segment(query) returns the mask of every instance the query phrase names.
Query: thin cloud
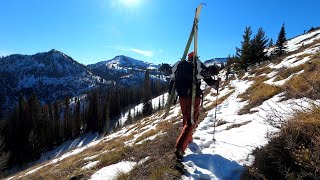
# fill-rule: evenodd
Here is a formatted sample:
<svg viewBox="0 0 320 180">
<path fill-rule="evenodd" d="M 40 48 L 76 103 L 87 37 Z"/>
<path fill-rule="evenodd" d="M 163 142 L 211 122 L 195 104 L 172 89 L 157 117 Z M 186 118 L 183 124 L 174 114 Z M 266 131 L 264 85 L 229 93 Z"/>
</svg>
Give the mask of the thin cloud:
<svg viewBox="0 0 320 180">
<path fill-rule="evenodd" d="M 133 48 L 129 50 L 136 53 L 137 53 L 150 58 L 153 57 L 154 53 L 152 51 L 142 50 Z"/>
<path fill-rule="evenodd" d="M 149 50 L 145 50 L 129 47 L 125 47 L 117 45 L 113 46 L 112 46 L 109 45 L 104 47 L 108 48 L 112 48 L 119 51 L 128 52 L 133 52 L 144 56 L 150 58 L 154 56 L 154 52 Z"/>
</svg>

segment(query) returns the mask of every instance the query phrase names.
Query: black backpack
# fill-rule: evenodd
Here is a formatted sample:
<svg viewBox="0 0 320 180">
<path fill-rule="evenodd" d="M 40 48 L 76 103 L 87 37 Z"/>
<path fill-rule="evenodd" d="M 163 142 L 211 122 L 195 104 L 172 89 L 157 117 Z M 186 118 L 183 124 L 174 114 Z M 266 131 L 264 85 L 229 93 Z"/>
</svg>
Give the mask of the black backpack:
<svg viewBox="0 0 320 180">
<path fill-rule="evenodd" d="M 179 96 L 180 97 L 184 97 L 191 96 L 192 89 L 193 75 L 193 63 L 189 61 L 182 61 L 178 64 L 175 76 L 176 83 L 175 87 Z M 199 89 L 201 89 L 197 87 L 197 91 Z M 198 86 L 200 87 L 201 86 L 197 84 L 197 86 Z"/>
</svg>

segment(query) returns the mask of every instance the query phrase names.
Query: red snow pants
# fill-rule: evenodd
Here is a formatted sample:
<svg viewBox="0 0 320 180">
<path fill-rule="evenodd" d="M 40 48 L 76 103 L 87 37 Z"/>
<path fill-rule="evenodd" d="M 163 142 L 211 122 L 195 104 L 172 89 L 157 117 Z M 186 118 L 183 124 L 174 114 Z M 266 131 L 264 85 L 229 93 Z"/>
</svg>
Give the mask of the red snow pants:
<svg viewBox="0 0 320 180">
<path fill-rule="evenodd" d="M 200 97 L 196 97 L 195 99 L 194 114 L 194 123 L 192 126 L 191 121 L 191 104 L 192 99 L 193 98 L 189 97 L 182 98 L 180 96 L 179 101 L 180 99 L 180 104 L 183 117 L 183 128 L 180 135 L 177 140 L 176 143 L 176 148 L 181 150 L 184 152 L 188 145 L 192 140 L 193 129 L 197 127 L 198 123 L 199 112 L 200 102 Z"/>
</svg>

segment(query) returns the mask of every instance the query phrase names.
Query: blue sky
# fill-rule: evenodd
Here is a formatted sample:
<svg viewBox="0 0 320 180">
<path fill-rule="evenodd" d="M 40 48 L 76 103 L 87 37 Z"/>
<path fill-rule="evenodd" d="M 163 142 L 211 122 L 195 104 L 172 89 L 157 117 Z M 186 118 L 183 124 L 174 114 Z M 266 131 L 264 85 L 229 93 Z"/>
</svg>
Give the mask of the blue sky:
<svg viewBox="0 0 320 180">
<path fill-rule="evenodd" d="M 137 0 L 56 0 L 52 1 L 46 0 L 0 0 L 0 55 L 6 55 L 15 53 L 26 54 L 33 54 L 56 49 L 62 51 L 84 65 L 110 59 L 117 55 L 126 55 L 137 59 L 155 63 L 173 63 L 181 58 L 192 25 L 195 9 L 200 2 L 206 3 L 201 12 L 199 25 L 198 52 L 200 59 L 205 60 L 218 57 L 225 57 L 235 52 L 235 46 L 239 47 L 245 27 L 250 25 L 255 33 L 259 27 L 263 28 L 268 36 L 275 42 L 284 21 L 288 38 L 301 34 L 312 26 L 320 26 L 318 9 L 320 1 L 316 0 L 270 0 L 266 1 L 250 0 Z"/>
</svg>

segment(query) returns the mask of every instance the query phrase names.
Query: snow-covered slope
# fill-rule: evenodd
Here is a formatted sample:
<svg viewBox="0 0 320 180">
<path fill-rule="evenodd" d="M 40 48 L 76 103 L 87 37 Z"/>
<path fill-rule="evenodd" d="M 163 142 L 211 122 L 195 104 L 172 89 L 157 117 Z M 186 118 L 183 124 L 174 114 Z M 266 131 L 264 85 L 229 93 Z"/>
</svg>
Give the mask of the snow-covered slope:
<svg viewBox="0 0 320 180">
<path fill-rule="evenodd" d="M 128 86 L 137 85 L 141 85 L 143 81 L 144 77 L 144 73 L 146 69 L 150 69 L 151 78 L 155 78 L 155 76 L 159 75 L 158 69 L 160 65 L 156 65 L 139 60 L 138 60 L 122 55 L 118 56 L 117 56 L 110 60 L 99 62 L 95 64 L 89 65 L 88 66 L 94 74 L 108 80 L 114 80 L 117 84 L 121 86 L 125 86 L 130 85 Z"/>
<path fill-rule="evenodd" d="M 98 63 L 90 65 L 87 65 L 91 68 L 97 68 L 101 66 L 106 66 L 106 67 L 111 69 L 111 68 L 120 70 L 120 69 L 124 70 L 135 69 L 158 69 L 158 66 L 151 63 L 146 62 L 139 60 L 133 59 L 133 58 L 122 55 L 118 56 L 117 56 L 110 60 L 98 62 Z"/>
<path fill-rule="evenodd" d="M 239 115 L 238 111 L 249 102 L 243 101 L 238 96 L 247 90 L 254 82 L 247 80 L 254 76 L 247 73 L 240 79 L 231 80 L 230 83 L 219 95 L 220 97 L 231 92 L 230 96 L 215 108 L 208 112 L 208 116 L 200 123 L 194 134 L 194 140 L 189 145 L 183 160 L 185 166 L 189 173 L 183 176 L 183 179 L 239 179 L 244 169 L 243 165 L 252 165 L 254 158 L 251 152 L 256 148 L 265 145 L 268 141 L 268 135 L 278 131 L 278 129 L 268 123 L 268 118 L 275 117 L 286 120 L 291 116 L 294 111 L 308 107 L 310 103 L 320 103 L 307 98 L 283 100 L 283 93 L 277 94 L 271 98 L 266 100 L 259 106 L 251 109 L 254 113 Z M 297 37 L 292 39 L 287 42 L 288 52 L 294 53 L 283 59 L 280 63 L 276 64 L 270 63 L 271 73 L 259 75 L 266 76 L 267 80 L 263 83 L 281 86 L 291 78 L 301 73 L 301 72 L 296 73 L 283 80 L 274 81 L 278 72 L 309 62 L 312 55 L 320 53 L 320 29 Z M 214 100 L 216 97 L 207 96 L 207 98 Z M 225 123 L 217 125 L 217 121 Z M 306 45 L 312 45 L 307 48 Z"/>
<path fill-rule="evenodd" d="M 204 61 L 204 64 L 208 66 L 215 64 L 222 66 L 220 65 L 222 64 L 226 64 L 227 60 L 227 58 L 215 58 L 208 60 Z"/>
</svg>

